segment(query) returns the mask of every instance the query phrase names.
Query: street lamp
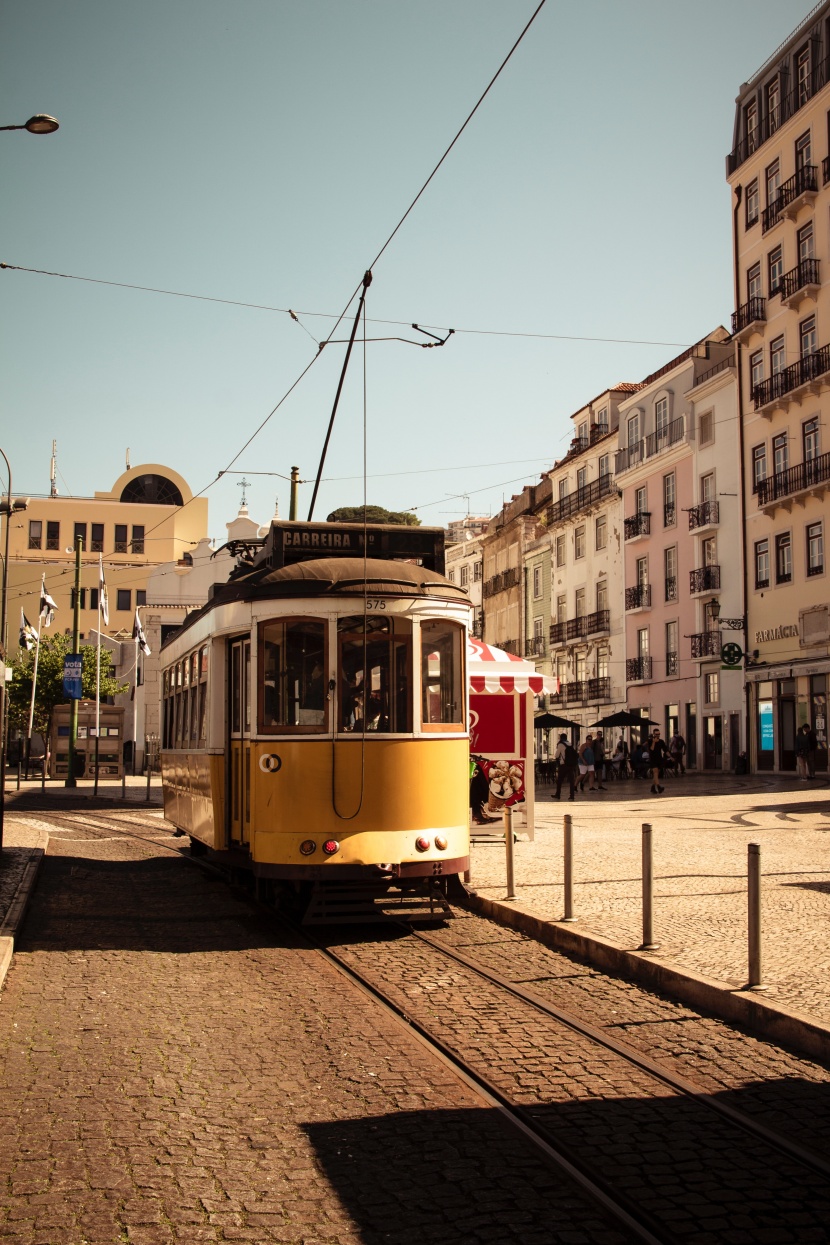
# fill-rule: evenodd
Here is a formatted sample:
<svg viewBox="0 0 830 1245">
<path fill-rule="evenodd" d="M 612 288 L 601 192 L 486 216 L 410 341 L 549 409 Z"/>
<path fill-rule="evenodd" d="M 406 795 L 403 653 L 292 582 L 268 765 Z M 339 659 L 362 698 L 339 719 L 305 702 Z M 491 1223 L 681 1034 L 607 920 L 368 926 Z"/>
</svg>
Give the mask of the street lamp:
<svg viewBox="0 0 830 1245">
<path fill-rule="evenodd" d="M 54 132 L 59 129 L 59 123 L 55 117 L 47 114 L 34 114 L 26 123 L 19 125 L 14 125 L 0 126 L 0 130 L 20 130 L 24 129 L 33 134 L 49 134 Z"/>
</svg>

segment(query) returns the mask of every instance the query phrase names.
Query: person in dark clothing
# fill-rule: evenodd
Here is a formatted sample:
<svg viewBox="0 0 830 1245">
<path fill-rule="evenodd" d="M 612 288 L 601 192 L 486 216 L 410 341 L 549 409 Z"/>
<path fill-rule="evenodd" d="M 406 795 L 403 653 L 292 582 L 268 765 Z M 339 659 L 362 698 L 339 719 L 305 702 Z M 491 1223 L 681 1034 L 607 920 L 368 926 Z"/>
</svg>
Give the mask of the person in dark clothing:
<svg viewBox="0 0 830 1245">
<path fill-rule="evenodd" d="M 651 793 L 657 794 L 663 792 L 664 788 L 660 783 L 663 773 L 667 751 L 666 744 L 661 738 L 659 729 L 654 729 L 648 746 L 649 756 L 649 763 L 652 781 Z"/>
<path fill-rule="evenodd" d="M 567 734 L 560 734 L 555 756 L 558 762 L 556 791 L 553 798 L 560 799 L 563 780 L 567 779 L 570 786 L 570 792 L 569 799 L 573 801 L 575 797 L 576 778 L 578 767 L 578 755 L 575 749 L 568 743 Z"/>
</svg>

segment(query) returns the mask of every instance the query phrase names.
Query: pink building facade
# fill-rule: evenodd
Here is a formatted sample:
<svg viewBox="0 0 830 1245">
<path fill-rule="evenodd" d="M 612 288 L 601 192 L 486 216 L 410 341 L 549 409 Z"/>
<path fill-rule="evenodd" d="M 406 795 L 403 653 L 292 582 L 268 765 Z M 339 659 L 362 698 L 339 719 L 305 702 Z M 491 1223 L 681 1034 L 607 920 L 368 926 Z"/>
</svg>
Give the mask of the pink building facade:
<svg viewBox="0 0 830 1245">
<path fill-rule="evenodd" d="M 688 768 L 733 769 L 746 745 L 743 717 L 743 668 L 724 668 L 723 645 L 733 642 L 744 649 L 743 558 L 740 531 L 740 489 L 734 348 L 721 328 L 647 379 L 642 387 L 621 406 L 615 478 L 622 494 L 627 706 L 658 724 L 667 741 L 678 729 L 686 741 Z"/>
</svg>

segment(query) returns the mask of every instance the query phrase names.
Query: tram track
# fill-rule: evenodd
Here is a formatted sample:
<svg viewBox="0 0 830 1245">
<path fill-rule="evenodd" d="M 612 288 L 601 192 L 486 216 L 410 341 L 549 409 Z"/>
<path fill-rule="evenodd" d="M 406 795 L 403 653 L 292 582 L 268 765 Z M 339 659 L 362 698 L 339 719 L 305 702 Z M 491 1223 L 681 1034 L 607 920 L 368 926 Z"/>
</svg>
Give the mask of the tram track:
<svg viewBox="0 0 830 1245">
<path fill-rule="evenodd" d="M 330 934 L 321 948 L 459 1069 L 483 1088 L 524 1131 L 525 1127 L 564 1169 L 577 1172 L 584 1183 L 626 1229 L 663 1242 L 756 1240 L 781 1241 L 827 1240 L 829 1165 L 821 1156 L 718 1099 L 686 1077 L 457 950 L 424 933 L 409 929 L 393 944 L 374 937 L 338 946 Z M 504 1057 L 504 1045 L 515 1048 L 517 1032 L 528 1036 L 527 1060 L 534 1065 L 531 1078 L 522 1078 L 523 1055 Z M 405 950 L 417 946 L 435 958 L 429 963 Z M 712 1225 L 711 1231 L 701 1231 L 701 1216 Z M 443 993 L 442 1007 L 434 1002 Z"/>
<path fill-rule="evenodd" d="M 826 1241 L 830 1210 L 830 1166 L 823 1157 L 731 1106 L 694 1081 L 479 960 L 430 933 L 403 926 L 398 929 L 329 929 L 316 936 L 279 916 L 278 920 L 328 959 L 423 1043 L 493 1110 L 610 1219 L 626 1239 L 676 1245 L 686 1242 Z M 159 842 L 165 835 L 138 818 L 91 813 L 48 816 L 57 830 L 96 838 L 117 834 L 190 859 L 180 847 Z M 190 862 L 214 874 L 225 872 L 196 858 Z"/>
</svg>

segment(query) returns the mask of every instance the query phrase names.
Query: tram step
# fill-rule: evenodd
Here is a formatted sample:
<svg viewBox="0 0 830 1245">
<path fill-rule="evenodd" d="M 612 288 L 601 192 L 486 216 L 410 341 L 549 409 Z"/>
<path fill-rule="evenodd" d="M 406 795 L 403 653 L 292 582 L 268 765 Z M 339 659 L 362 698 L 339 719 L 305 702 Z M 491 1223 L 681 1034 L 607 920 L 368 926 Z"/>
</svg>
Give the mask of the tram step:
<svg viewBox="0 0 830 1245">
<path fill-rule="evenodd" d="M 422 891 L 398 890 L 393 888 L 315 883 L 310 900 L 302 921 L 302 925 L 360 923 L 378 923 L 392 921 L 422 922 L 451 919 L 454 915 L 445 896 L 439 888 L 429 884 Z"/>
</svg>

